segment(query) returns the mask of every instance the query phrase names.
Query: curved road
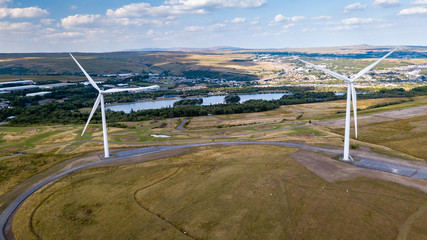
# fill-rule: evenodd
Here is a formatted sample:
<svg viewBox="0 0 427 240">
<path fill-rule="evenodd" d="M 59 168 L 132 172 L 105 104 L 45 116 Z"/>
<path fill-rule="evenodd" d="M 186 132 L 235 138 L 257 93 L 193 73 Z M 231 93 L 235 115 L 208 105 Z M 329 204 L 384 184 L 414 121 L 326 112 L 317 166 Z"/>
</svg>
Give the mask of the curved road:
<svg viewBox="0 0 427 240">
<path fill-rule="evenodd" d="M 341 154 L 341 151 L 293 143 L 283 142 L 241 141 L 234 142 L 218 142 L 200 143 L 180 145 L 153 146 L 130 150 L 121 151 L 114 154 L 113 158 L 85 164 L 68 170 L 48 178 L 29 189 L 11 203 L 0 216 L 0 240 L 6 239 L 5 234 L 5 228 L 11 217 L 24 201 L 35 192 L 47 184 L 52 182 L 66 175 L 81 169 L 87 167 L 120 160 L 133 157 L 169 151 L 177 149 L 196 147 L 204 146 L 221 145 L 231 146 L 234 145 L 268 145 L 288 147 L 304 148 L 305 149 L 316 150 L 330 153 Z M 384 168 L 387 164 L 393 168 L 399 168 L 411 169 L 417 172 L 423 172 L 426 174 L 420 177 L 427 179 L 427 168 L 422 168 L 405 165 L 399 165 L 381 160 L 372 158 L 368 159 L 362 156 L 352 155 L 359 158 L 363 161 L 373 162 L 379 164 Z M 381 167 L 375 166 L 376 167 L 362 166 L 363 167 L 372 168 L 377 170 L 384 171 Z M 398 172 L 392 171 L 386 171 L 392 173 L 399 174 Z M 415 177 L 413 173 L 413 177 Z"/>
<path fill-rule="evenodd" d="M 183 128 L 184 124 L 188 121 L 186 120 L 182 120 L 182 122 L 175 128 L 180 131 L 184 129 Z"/>
<path fill-rule="evenodd" d="M 202 141 L 219 139 L 230 138 L 247 135 L 254 134 L 272 132 L 305 127 L 313 125 L 314 124 L 306 124 L 304 125 L 300 125 L 282 128 L 268 130 L 256 131 L 231 135 L 213 137 L 196 139 L 177 140 L 173 141 L 157 142 L 140 142 L 134 143 L 130 142 L 110 142 L 110 144 L 125 145 L 131 145 L 135 146 L 141 145 L 164 144 L 169 144 L 189 142 Z M 34 152 L 51 148 L 79 143 L 91 142 L 94 143 L 103 143 L 103 141 L 86 140 L 84 141 L 79 141 L 59 144 L 31 150 L 25 151 L 20 152 L 9 156 L 1 157 L 0 161 L 6 159 L 14 157 L 22 154 Z M 182 125 L 188 120 L 184 120 L 180 125 Z M 262 124 L 255 124 L 251 126 L 260 125 L 264 125 Z M 185 130 L 181 128 L 180 130 Z M 177 130 L 179 126 L 178 125 Z"/>
</svg>

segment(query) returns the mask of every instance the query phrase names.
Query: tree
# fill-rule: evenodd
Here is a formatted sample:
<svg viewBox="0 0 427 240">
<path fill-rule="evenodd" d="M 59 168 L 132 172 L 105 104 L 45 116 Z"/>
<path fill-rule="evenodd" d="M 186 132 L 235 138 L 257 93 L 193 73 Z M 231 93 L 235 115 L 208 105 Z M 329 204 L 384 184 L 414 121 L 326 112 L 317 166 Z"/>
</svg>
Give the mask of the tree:
<svg viewBox="0 0 427 240">
<path fill-rule="evenodd" d="M 229 95 L 224 98 L 226 104 L 234 103 L 238 103 L 240 101 L 240 97 L 237 95 Z"/>
</svg>

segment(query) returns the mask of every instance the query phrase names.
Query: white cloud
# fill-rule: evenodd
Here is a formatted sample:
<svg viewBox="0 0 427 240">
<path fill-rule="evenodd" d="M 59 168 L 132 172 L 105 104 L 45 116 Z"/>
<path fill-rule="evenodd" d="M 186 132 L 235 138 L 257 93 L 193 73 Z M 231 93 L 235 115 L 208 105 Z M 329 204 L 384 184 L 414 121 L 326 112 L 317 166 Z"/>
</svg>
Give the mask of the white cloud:
<svg viewBox="0 0 427 240">
<path fill-rule="evenodd" d="M 84 36 L 84 34 L 80 32 L 62 32 L 58 33 L 55 33 L 46 35 L 45 37 L 48 38 L 73 38 L 71 39 L 79 38 L 83 38 Z"/>
<path fill-rule="evenodd" d="M 277 14 L 274 19 L 270 24 L 270 25 L 274 25 L 280 23 L 284 21 L 293 22 L 301 21 L 306 19 L 307 18 L 303 16 L 299 16 L 287 17 L 281 14 Z"/>
<path fill-rule="evenodd" d="M 351 4 L 344 7 L 344 13 L 348 13 L 354 11 L 361 10 L 365 9 L 368 5 L 369 4 L 361 4 L 360 2 L 356 2 L 356 3 Z"/>
<path fill-rule="evenodd" d="M 94 14 L 83 15 L 78 14 L 70 16 L 61 19 L 61 24 L 59 25 L 67 29 L 85 29 L 93 31 L 96 29 L 99 31 L 102 29 L 116 29 L 125 26 L 140 26 L 148 24 L 160 26 L 169 25 L 173 24 L 173 22 L 168 20 L 151 19 L 135 18 L 111 18 L 99 15 L 100 14 L 92 15 Z"/>
<path fill-rule="evenodd" d="M 41 24 L 46 25 L 50 25 L 56 20 L 54 19 L 41 19 L 40 22 Z"/>
<path fill-rule="evenodd" d="M 341 25 L 339 26 L 335 26 L 326 28 L 326 30 L 333 31 L 339 31 L 352 30 L 362 27 L 359 25 Z"/>
<path fill-rule="evenodd" d="M 284 25 L 281 27 L 285 30 L 286 30 L 295 26 L 295 23 L 290 23 L 285 25 Z"/>
<path fill-rule="evenodd" d="M 255 17 L 251 22 L 250 24 L 252 25 L 256 25 L 259 24 L 260 17 Z"/>
<path fill-rule="evenodd" d="M 229 22 L 234 23 L 242 23 L 246 22 L 246 19 L 244 18 L 240 18 L 238 17 L 233 19 Z"/>
<path fill-rule="evenodd" d="M 187 26 L 189 27 L 185 27 L 184 30 L 190 32 L 200 31 L 205 29 L 205 27 L 203 26 Z"/>
<path fill-rule="evenodd" d="M 277 14 L 274 19 L 274 22 L 279 23 L 277 22 L 281 22 L 287 19 L 287 17 L 286 17 L 281 14 Z"/>
<path fill-rule="evenodd" d="M 295 16 L 288 19 L 288 20 L 293 22 L 302 21 L 300 20 L 304 20 L 307 18 L 303 16 Z"/>
<path fill-rule="evenodd" d="M 315 17 L 312 17 L 311 20 L 328 20 L 332 18 L 331 16 L 319 16 Z"/>
<path fill-rule="evenodd" d="M 50 13 L 46 10 L 42 9 L 38 7 L 29 7 L 25 8 L 0 8 L 0 18 L 10 17 L 11 18 L 33 18 L 42 17 L 47 15 Z"/>
<path fill-rule="evenodd" d="M 355 25 L 368 24 L 378 22 L 378 20 L 371 18 L 346 18 L 348 19 L 344 19 L 341 21 L 343 24 L 350 25 Z"/>
<path fill-rule="evenodd" d="M 13 23 L 6 21 L 2 21 L 4 22 L 0 22 L 0 30 L 17 31 L 28 31 L 34 29 L 34 25 L 33 24 L 28 22 L 23 22 Z"/>
<path fill-rule="evenodd" d="M 427 5 L 427 0 L 417 0 L 411 3 L 413 5 Z"/>
<path fill-rule="evenodd" d="M 212 24 L 214 25 L 206 26 L 193 26 L 185 27 L 184 30 L 188 32 L 203 31 L 211 31 L 219 29 L 226 27 L 226 25 L 224 24 Z"/>
<path fill-rule="evenodd" d="M 158 6 L 153 6 L 149 3 L 136 3 L 125 5 L 115 10 L 111 9 L 107 9 L 106 15 L 110 17 L 140 17 L 148 15 L 155 16 L 185 15 L 188 14 L 204 14 L 216 9 L 227 8 L 254 8 L 259 7 L 265 4 L 267 0 L 169 0 Z"/>
<path fill-rule="evenodd" d="M 341 20 L 341 22 L 330 22 L 324 25 L 329 26 L 325 28 L 326 30 L 335 31 L 354 30 L 354 29 L 365 28 L 374 23 L 378 23 L 382 21 L 381 20 L 372 18 L 348 18 Z"/>
<path fill-rule="evenodd" d="M 310 32 L 317 31 L 317 28 L 303 28 L 302 32 Z"/>
<path fill-rule="evenodd" d="M 427 12 L 427 8 L 425 7 L 414 7 L 410 8 L 403 9 L 397 14 L 400 15 L 413 15 L 426 14 Z"/>
<path fill-rule="evenodd" d="M 154 30 L 153 29 L 149 29 L 146 33 L 147 36 L 151 36 L 154 35 Z"/>
<path fill-rule="evenodd" d="M 74 28 L 89 27 L 94 27 L 97 25 L 98 21 L 101 17 L 100 15 L 82 15 L 78 14 L 76 15 L 70 16 L 61 19 L 61 25 L 66 29 Z"/>
<path fill-rule="evenodd" d="M 373 6 L 375 7 L 379 7 L 383 8 L 399 6 L 400 5 L 400 1 L 398 0 L 374 0 Z"/>
<path fill-rule="evenodd" d="M 0 6 L 8 2 L 11 2 L 13 0 L 0 0 Z"/>
<path fill-rule="evenodd" d="M 128 18 L 104 18 L 99 24 L 100 26 L 104 25 L 105 26 L 118 25 L 116 24 L 125 26 L 132 25 L 141 26 L 146 24 L 163 25 L 169 25 L 172 23 L 169 21 L 163 21 L 155 19 L 151 19 L 135 18 L 132 19 Z"/>
<path fill-rule="evenodd" d="M 75 10 L 79 8 L 75 5 L 71 5 L 70 8 L 71 10 Z"/>
<path fill-rule="evenodd" d="M 7 8 L 0 8 L 0 19 L 3 18 L 7 17 L 8 15 L 8 13 Z"/>
</svg>

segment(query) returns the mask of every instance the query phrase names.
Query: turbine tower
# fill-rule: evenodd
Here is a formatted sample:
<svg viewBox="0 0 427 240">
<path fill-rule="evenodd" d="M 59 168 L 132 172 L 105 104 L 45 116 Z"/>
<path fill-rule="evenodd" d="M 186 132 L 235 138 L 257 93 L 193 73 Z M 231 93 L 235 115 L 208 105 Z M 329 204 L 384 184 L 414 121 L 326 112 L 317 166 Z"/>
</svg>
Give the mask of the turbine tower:
<svg viewBox="0 0 427 240">
<path fill-rule="evenodd" d="M 100 89 L 95 82 L 83 68 L 70 52 L 69 54 L 76 63 L 89 81 L 90 83 L 98 92 L 99 93 L 91 112 L 83 131 L 82 136 L 86 130 L 91 119 L 98 106 L 101 105 L 102 125 L 103 132 L 104 152 L 104 157 L 106 158 L 110 157 L 108 141 L 107 130 L 104 101 L 104 96 L 105 94 L 121 92 L 127 92 L 131 91 L 138 90 L 138 88 L 114 88 L 106 90 Z"/>
<path fill-rule="evenodd" d="M 299 60 L 310 66 L 311 66 L 328 74 L 347 83 L 347 91 L 346 114 L 345 127 L 344 148 L 344 152 L 342 160 L 345 161 L 351 161 L 353 160 L 349 154 L 350 132 L 350 128 L 351 100 L 353 100 L 353 108 L 355 127 L 355 136 L 357 139 L 357 110 L 356 95 L 356 91 L 354 85 L 354 81 L 356 80 L 366 73 L 395 51 L 397 48 L 391 51 L 384 56 L 373 63 L 359 72 L 352 78 L 347 77 L 332 71 L 300 59 Z"/>
</svg>

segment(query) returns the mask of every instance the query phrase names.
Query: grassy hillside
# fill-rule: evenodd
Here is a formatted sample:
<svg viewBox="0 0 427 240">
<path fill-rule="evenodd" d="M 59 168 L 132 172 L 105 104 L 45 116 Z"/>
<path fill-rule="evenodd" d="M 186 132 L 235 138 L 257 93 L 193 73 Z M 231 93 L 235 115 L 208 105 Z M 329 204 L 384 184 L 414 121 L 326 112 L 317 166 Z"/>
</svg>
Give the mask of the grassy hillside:
<svg viewBox="0 0 427 240">
<path fill-rule="evenodd" d="M 250 55 L 235 53 L 209 52 L 114 52 L 112 53 L 74 53 L 74 55 L 84 67 L 89 74 L 99 75 L 117 73 L 127 73 L 131 72 L 138 73 L 146 72 L 161 73 L 168 73 L 174 75 L 179 75 L 192 74 L 192 71 L 200 71 L 215 74 L 226 77 L 246 78 L 250 79 L 255 77 L 256 73 L 265 69 L 278 69 L 280 68 L 270 63 L 257 63 L 246 61 Z M 0 80 L 4 76 L 10 80 L 10 75 L 19 76 L 54 75 L 58 77 L 73 75 L 82 75 L 79 69 L 72 60 L 67 53 L 31 53 L 27 54 L 0 54 Z M 234 61 L 236 58 L 243 61 Z"/>
<path fill-rule="evenodd" d="M 327 182 L 293 160 L 290 155 L 298 149 L 266 146 L 206 147 L 180 156 L 127 166 L 94 169 L 74 174 L 42 189 L 28 199 L 18 211 L 13 220 L 13 231 L 18 239 L 207 239 L 356 239 L 396 239 L 400 229 L 408 229 L 404 233 L 420 239 L 426 236 L 426 229 L 418 227 L 427 225 L 425 217 L 417 216 L 417 210 L 425 206 L 426 194 L 397 184 L 374 179 L 362 178 L 339 182 Z"/>
</svg>

